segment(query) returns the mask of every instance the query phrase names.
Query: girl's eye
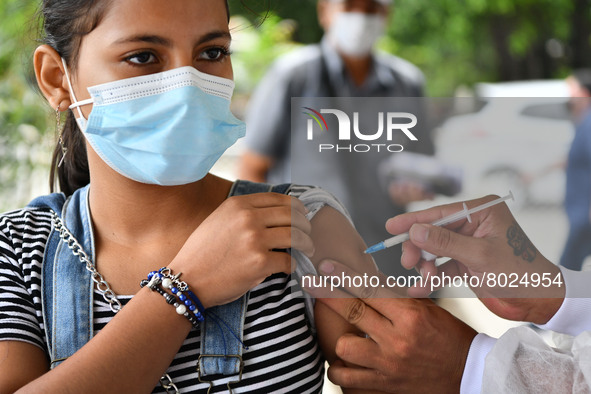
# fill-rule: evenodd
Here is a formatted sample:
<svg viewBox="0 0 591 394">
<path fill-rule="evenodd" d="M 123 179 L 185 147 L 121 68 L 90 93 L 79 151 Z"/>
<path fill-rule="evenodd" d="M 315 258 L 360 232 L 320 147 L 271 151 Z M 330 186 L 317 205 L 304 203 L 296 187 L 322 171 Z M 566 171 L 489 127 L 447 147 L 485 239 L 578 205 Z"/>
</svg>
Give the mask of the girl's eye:
<svg viewBox="0 0 591 394">
<path fill-rule="evenodd" d="M 141 64 L 139 65 L 153 63 L 157 60 L 156 59 L 155 55 L 150 52 L 143 52 L 135 54 L 134 54 L 126 58 L 127 61 L 134 64 Z"/>
<path fill-rule="evenodd" d="M 210 48 L 202 52 L 200 59 L 213 61 L 222 59 L 230 54 L 229 50 L 225 48 L 221 47 L 217 47 L 213 48 Z"/>
</svg>

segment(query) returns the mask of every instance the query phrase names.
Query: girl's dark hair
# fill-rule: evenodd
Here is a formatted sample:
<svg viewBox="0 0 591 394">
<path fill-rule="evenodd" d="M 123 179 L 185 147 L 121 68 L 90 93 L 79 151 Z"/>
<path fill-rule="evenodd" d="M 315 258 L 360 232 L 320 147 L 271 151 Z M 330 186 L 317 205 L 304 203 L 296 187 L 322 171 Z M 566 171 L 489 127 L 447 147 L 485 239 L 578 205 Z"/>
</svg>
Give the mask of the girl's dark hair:
<svg viewBox="0 0 591 394">
<path fill-rule="evenodd" d="M 76 68 L 81 40 L 83 36 L 91 32 L 99 23 L 110 0 L 44 0 L 40 9 L 41 29 L 41 41 L 55 49 L 66 62 L 71 76 Z M 59 142 L 56 146 L 53 153 L 50 176 L 50 189 L 53 193 L 56 182 L 56 176 L 59 183 L 59 189 L 67 195 L 71 195 L 75 190 L 88 184 L 90 180 L 85 141 L 84 137 L 78 128 L 72 111 L 67 111 L 67 115 L 62 132 L 63 143 L 68 152 L 61 166 L 57 166 L 62 157 L 62 152 Z"/>
<path fill-rule="evenodd" d="M 43 0 L 39 14 L 41 30 L 41 41 L 55 49 L 62 58 L 66 61 L 70 75 L 73 76 L 76 68 L 81 41 L 84 36 L 94 30 L 100 21 L 112 0 Z M 68 196 L 72 194 L 75 190 L 88 184 L 90 180 L 86 150 L 85 138 L 78 128 L 72 111 L 67 111 L 67 115 L 62 132 L 62 141 L 68 152 L 61 166 L 57 167 L 62 157 L 62 150 L 59 142 L 55 147 L 52 158 L 50 177 L 50 191 L 54 191 L 56 179 L 60 190 Z M 229 8 L 226 0 L 226 5 L 229 19 Z"/>
</svg>

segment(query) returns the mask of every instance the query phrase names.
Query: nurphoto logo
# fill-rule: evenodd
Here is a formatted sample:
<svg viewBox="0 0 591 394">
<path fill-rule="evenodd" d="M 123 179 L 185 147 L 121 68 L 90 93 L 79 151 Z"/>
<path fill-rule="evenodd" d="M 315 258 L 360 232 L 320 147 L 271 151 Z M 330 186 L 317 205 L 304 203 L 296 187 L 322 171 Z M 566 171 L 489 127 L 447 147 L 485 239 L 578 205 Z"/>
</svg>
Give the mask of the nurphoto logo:
<svg viewBox="0 0 591 394">
<path fill-rule="evenodd" d="M 327 122 L 323 114 L 335 115 L 338 125 L 338 144 L 319 143 L 318 147 L 319 152 L 328 151 L 342 152 L 340 151 L 365 153 L 371 151 L 378 152 L 386 150 L 393 153 L 404 151 L 402 144 L 391 143 L 397 133 L 402 133 L 411 141 L 418 141 L 417 137 L 409 130 L 417 125 L 417 118 L 414 114 L 406 112 L 377 112 L 378 126 L 377 131 L 360 130 L 359 121 L 359 112 L 353 112 L 352 118 L 342 110 L 334 109 L 322 109 L 318 111 L 308 107 L 304 107 L 304 114 L 310 117 L 307 121 L 307 140 L 314 141 L 315 129 L 321 132 L 330 132 Z M 372 143 L 365 143 L 355 144 L 351 143 L 353 136 L 358 140 Z"/>
</svg>

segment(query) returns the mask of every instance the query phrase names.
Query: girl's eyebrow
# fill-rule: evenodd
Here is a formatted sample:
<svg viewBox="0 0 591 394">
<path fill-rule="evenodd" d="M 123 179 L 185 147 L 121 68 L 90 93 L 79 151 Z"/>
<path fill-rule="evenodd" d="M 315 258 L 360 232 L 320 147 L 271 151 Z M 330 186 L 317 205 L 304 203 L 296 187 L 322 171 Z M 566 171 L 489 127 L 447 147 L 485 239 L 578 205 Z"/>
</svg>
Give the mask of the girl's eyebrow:
<svg viewBox="0 0 591 394">
<path fill-rule="evenodd" d="M 200 45 L 204 43 L 215 39 L 222 38 L 229 40 L 231 40 L 231 34 L 227 31 L 220 30 L 218 31 L 213 31 L 206 34 L 201 37 L 196 43 L 196 45 Z"/>
<path fill-rule="evenodd" d="M 132 43 L 149 43 L 156 44 L 168 47 L 172 46 L 171 40 L 165 38 L 160 36 L 154 35 L 137 35 L 121 38 L 113 42 L 111 45 L 118 45 Z"/>
<path fill-rule="evenodd" d="M 172 47 L 172 41 L 162 36 L 145 34 L 146 35 L 136 35 L 122 38 L 115 41 L 110 45 L 118 45 L 132 43 L 148 43 L 161 45 L 167 47 Z M 231 40 L 231 34 L 227 31 L 221 31 L 214 31 L 207 33 L 199 38 L 195 44 L 196 46 L 215 39 L 222 38 L 226 39 Z"/>
</svg>

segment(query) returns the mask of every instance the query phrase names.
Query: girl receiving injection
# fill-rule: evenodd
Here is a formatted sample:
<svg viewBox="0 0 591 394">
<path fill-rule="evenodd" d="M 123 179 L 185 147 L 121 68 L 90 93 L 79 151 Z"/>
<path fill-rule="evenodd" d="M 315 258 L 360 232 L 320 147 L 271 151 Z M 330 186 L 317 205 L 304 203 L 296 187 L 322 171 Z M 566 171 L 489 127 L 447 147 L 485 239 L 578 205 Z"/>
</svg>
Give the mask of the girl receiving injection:
<svg viewBox="0 0 591 394">
<path fill-rule="evenodd" d="M 356 268 L 373 261 L 362 253 L 365 247 L 337 202 L 319 189 L 232 182 L 208 174 L 218 157 L 244 133 L 244 125 L 228 111 L 233 88 L 227 1 L 223 0 L 44 0 L 41 6 L 44 43 L 34 53 L 34 67 L 39 87 L 55 113 L 58 142 L 53 161 L 52 181 L 56 176 L 62 192 L 39 198 L 27 207 L 0 215 L 0 393 L 204 392 L 234 390 L 238 392 L 321 392 L 324 357 L 333 362 L 336 338 L 353 329 L 322 306 L 304 298 L 295 277 L 314 272 L 314 265 L 326 257 L 348 262 Z M 291 247 L 296 260 L 284 252 Z"/>
</svg>

